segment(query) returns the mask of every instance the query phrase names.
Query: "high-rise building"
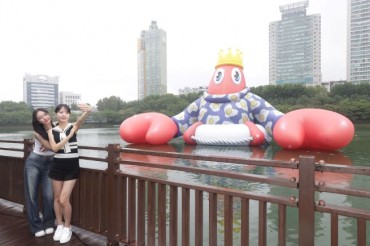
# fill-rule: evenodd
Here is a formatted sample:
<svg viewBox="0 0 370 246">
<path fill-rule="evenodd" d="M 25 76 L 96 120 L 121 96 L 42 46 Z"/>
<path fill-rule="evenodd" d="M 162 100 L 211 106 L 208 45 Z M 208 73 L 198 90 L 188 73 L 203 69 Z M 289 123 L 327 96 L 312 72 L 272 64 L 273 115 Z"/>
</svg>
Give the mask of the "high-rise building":
<svg viewBox="0 0 370 246">
<path fill-rule="evenodd" d="M 348 3 L 347 36 L 347 81 L 355 83 L 370 82 L 370 0 L 348 0 L 347 5 Z"/>
<path fill-rule="evenodd" d="M 308 6 L 308 1 L 303 1 L 280 6 L 280 10 L 282 17 L 280 21 L 271 22 L 269 26 L 269 84 L 299 83 L 307 85 L 316 85 L 321 84 L 322 77 L 321 74 L 321 18 L 320 14 L 306 15 L 306 9 Z"/>
<path fill-rule="evenodd" d="M 138 41 L 138 99 L 140 100 L 150 95 L 162 95 L 167 93 L 167 49 L 166 32 L 163 30 L 158 28 L 156 21 L 152 21 L 149 30 L 143 31 L 142 30 L 141 35 Z"/>
<path fill-rule="evenodd" d="M 72 92 L 62 91 L 59 94 L 59 103 L 67 104 L 67 105 L 71 107 L 72 105 L 72 104 L 76 103 L 76 102 L 81 100 L 81 94 L 77 94 Z"/>
<path fill-rule="evenodd" d="M 200 87 L 196 87 L 190 88 L 192 87 L 186 87 L 178 90 L 179 95 L 186 95 L 190 93 L 202 93 L 208 90 L 208 86 L 198 86 Z"/>
<path fill-rule="evenodd" d="M 48 109 L 50 107 L 55 107 L 58 103 L 58 94 L 59 78 L 58 76 L 52 77 L 45 75 L 35 75 L 25 74 L 23 81 L 23 100 L 26 104 L 31 106 L 34 108 L 44 108 Z"/>
</svg>

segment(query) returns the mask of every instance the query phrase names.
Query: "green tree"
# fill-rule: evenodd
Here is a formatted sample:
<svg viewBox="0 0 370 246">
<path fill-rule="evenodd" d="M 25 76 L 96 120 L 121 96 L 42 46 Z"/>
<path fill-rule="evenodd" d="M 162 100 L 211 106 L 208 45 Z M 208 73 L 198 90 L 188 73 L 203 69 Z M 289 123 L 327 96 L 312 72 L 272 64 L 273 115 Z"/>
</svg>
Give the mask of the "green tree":
<svg viewBox="0 0 370 246">
<path fill-rule="evenodd" d="M 11 101 L 2 101 L 4 102 L 0 102 L 0 125 L 16 125 L 31 124 L 32 120 L 32 111 L 33 111 L 31 107 L 27 106 L 27 104 L 23 102 L 19 102 L 19 103 Z"/>
<path fill-rule="evenodd" d="M 370 97 L 370 83 L 363 83 L 357 84 L 346 82 L 347 83 L 339 84 L 338 84 L 332 87 L 330 94 L 332 96 L 338 95 L 338 96 L 350 98 L 351 97 L 354 95 L 361 95 Z"/>
<path fill-rule="evenodd" d="M 126 103 L 119 98 L 121 97 L 112 96 L 108 98 L 106 98 L 100 99 L 97 103 L 97 109 L 100 111 L 109 110 L 118 111 L 122 109 Z"/>
</svg>

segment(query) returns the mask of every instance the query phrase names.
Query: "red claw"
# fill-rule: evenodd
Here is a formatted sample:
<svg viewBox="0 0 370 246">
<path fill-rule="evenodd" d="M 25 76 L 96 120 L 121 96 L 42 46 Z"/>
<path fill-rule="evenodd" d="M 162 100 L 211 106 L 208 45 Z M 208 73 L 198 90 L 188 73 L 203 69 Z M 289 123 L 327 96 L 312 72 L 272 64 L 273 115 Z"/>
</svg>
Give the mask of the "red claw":
<svg viewBox="0 0 370 246">
<path fill-rule="evenodd" d="M 195 136 L 195 132 L 198 126 L 202 125 L 204 123 L 200 122 L 197 122 L 195 123 L 188 128 L 183 135 L 183 137 L 184 141 L 188 144 L 196 144 L 196 143 L 192 138 L 192 136 Z"/>
<path fill-rule="evenodd" d="M 336 150 L 346 146 L 352 141 L 354 134 L 354 127 L 351 121 L 344 116 L 335 112 L 321 109 L 301 109 L 299 110 L 292 111 L 281 117 L 276 124 L 273 130 L 273 135 L 274 139 L 278 145 L 285 149 L 301 149 Z"/>
<path fill-rule="evenodd" d="M 247 125 L 249 129 L 251 137 L 253 137 L 253 139 L 250 143 L 249 145 L 254 146 L 262 145 L 265 141 L 265 137 L 264 133 L 252 122 L 248 121 L 244 124 Z"/>
<path fill-rule="evenodd" d="M 140 144 L 150 144 L 154 145 L 165 144 L 175 136 L 177 132 L 177 127 L 173 120 L 164 114 L 151 112 L 149 113 L 144 113 L 132 116 L 121 123 L 120 130 L 119 130 L 121 138 L 125 141 L 129 143 Z"/>
</svg>

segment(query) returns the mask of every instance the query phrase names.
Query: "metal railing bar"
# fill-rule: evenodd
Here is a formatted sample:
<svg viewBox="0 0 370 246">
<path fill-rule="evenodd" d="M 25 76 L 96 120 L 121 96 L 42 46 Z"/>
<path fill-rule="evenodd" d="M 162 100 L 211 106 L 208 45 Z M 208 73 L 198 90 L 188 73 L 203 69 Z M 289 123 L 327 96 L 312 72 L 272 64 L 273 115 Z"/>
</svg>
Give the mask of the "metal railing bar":
<svg viewBox="0 0 370 246">
<path fill-rule="evenodd" d="M 84 156 L 80 155 L 79 158 L 85 160 L 89 160 L 94 161 L 105 162 L 106 164 L 107 160 L 106 158 L 92 157 Z"/>
<path fill-rule="evenodd" d="M 13 148 L 6 148 L 0 147 L 0 150 L 9 151 L 23 152 L 23 149 Z"/>
<path fill-rule="evenodd" d="M 360 166 L 362 167 L 356 166 L 341 165 L 333 164 L 316 164 L 315 170 L 320 172 L 324 172 L 343 173 L 353 174 L 366 175 L 370 175 L 370 167 Z"/>
<path fill-rule="evenodd" d="M 159 180 L 155 178 L 147 177 L 142 175 L 138 175 L 123 173 L 119 170 L 116 172 L 125 177 L 128 177 L 160 184 L 164 184 L 172 186 L 176 186 L 182 188 L 186 188 L 196 190 L 204 191 L 210 193 L 215 193 L 223 195 L 230 195 L 234 197 L 242 198 L 246 198 L 251 200 L 255 200 L 285 205 L 293 207 L 297 207 L 298 200 L 294 196 L 288 197 L 279 196 L 267 194 L 259 195 L 258 193 L 246 191 L 238 190 L 216 186 L 208 185 L 202 185 L 200 184 L 194 185 L 184 182 L 177 182 L 165 180 Z"/>
<path fill-rule="evenodd" d="M 120 153 L 130 153 L 144 155 L 151 155 L 155 156 L 168 157 L 186 159 L 196 160 L 211 161 L 219 162 L 234 163 L 248 165 L 266 166 L 271 167 L 280 167 L 293 169 L 297 169 L 298 165 L 298 162 L 282 161 L 274 160 L 274 161 L 262 159 L 248 159 L 228 157 L 214 156 L 208 156 L 193 154 L 166 152 L 160 152 L 148 150 L 144 150 L 127 148 L 121 148 Z"/>
<path fill-rule="evenodd" d="M 323 212 L 333 214 L 355 218 L 360 219 L 370 220 L 370 210 L 368 210 L 357 208 L 350 207 L 346 206 L 342 206 L 329 204 L 324 204 L 326 205 L 317 205 L 315 206 L 315 210 L 319 212 Z"/>
<path fill-rule="evenodd" d="M 0 143 L 12 143 L 23 144 L 23 140 L 0 140 Z"/>
<path fill-rule="evenodd" d="M 139 161 L 133 161 L 119 161 L 120 164 L 131 165 L 143 166 L 148 167 L 159 168 L 169 170 L 173 170 L 189 172 L 196 173 L 211 175 L 236 179 L 240 179 L 246 181 L 251 181 L 277 185 L 290 188 L 297 188 L 298 184 L 295 179 L 290 179 L 274 177 L 260 175 L 252 174 L 240 173 L 236 173 L 232 171 L 215 170 L 205 169 L 207 168 L 192 167 L 176 166 L 168 164 L 152 163 L 143 162 Z"/>
<path fill-rule="evenodd" d="M 360 190 L 348 188 L 341 188 L 334 185 L 326 184 L 322 185 L 317 185 L 316 187 L 316 191 L 321 192 L 325 192 L 337 194 L 348 195 L 353 196 L 370 198 L 370 191 Z"/>
</svg>

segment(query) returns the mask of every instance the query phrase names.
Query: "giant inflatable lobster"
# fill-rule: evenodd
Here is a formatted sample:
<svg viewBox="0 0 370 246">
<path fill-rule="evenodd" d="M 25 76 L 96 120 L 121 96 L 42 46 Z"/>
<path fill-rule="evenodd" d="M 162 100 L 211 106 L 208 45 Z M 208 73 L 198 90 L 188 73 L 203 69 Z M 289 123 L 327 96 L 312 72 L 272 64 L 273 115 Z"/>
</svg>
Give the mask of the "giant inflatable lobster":
<svg viewBox="0 0 370 246">
<path fill-rule="evenodd" d="M 276 109 L 264 99 L 252 93 L 247 86 L 243 72 L 242 54 L 238 49 L 235 53 L 229 50 L 226 52 L 220 51 L 219 58 L 207 90 L 201 97 L 192 103 L 182 112 L 172 117 L 156 112 L 141 113 L 133 116 L 123 121 L 120 127 L 120 135 L 123 140 L 129 143 L 157 145 L 166 143 L 176 137 L 183 136 L 184 141 L 189 144 L 226 145 L 261 145 L 274 139 L 277 144 L 285 149 L 308 149 L 337 150 L 349 144 L 354 136 L 354 127 L 351 121 L 344 116 L 332 111 L 310 108 L 297 110 L 284 114 Z"/>
</svg>

